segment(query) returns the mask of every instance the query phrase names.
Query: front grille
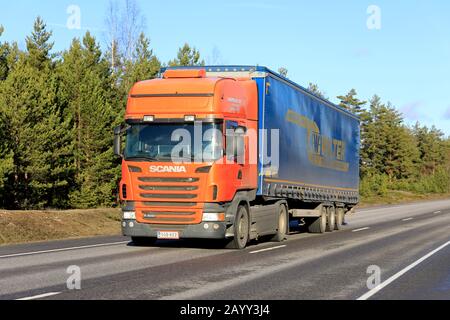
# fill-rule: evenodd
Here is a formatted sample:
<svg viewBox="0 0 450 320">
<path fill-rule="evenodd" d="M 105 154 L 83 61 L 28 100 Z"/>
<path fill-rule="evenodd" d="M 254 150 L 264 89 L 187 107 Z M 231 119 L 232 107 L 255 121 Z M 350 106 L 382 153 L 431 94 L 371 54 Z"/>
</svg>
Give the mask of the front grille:
<svg viewBox="0 0 450 320">
<path fill-rule="evenodd" d="M 193 191 L 198 190 L 198 187 L 196 186 L 153 186 L 141 185 L 138 187 L 142 190 L 151 191 Z"/>
<path fill-rule="evenodd" d="M 184 216 L 195 215 L 195 212 L 185 212 L 167 211 L 143 211 L 144 218 L 154 218 L 159 215 L 177 215 Z"/>
<path fill-rule="evenodd" d="M 194 199 L 198 197 L 198 195 L 195 191 L 199 190 L 198 183 L 201 179 L 192 177 L 138 177 L 138 181 L 140 181 L 139 188 L 141 190 L 140 197 L 148 199 L 178 199 L 183 200 L 190 199 Z"/>
<path fill-rule="evenodd" d="M 171 224 L 178 225 L 196 223 L 200 223 L 198 214 L 200 212 L 196 209 L 190 209 L 182 208 L 178 211 L 174 210 L 171 210 L 168 208 L 152 210 L 151 208 L 142 208 L 137 210 L 138 216 L 138 221 L 148 224 Z"/>
<path fill-rule="evenodd" d="M 143 207 L 138 214 L 144 222 L 148 224 L 172 224 L 177 225 L 198 223 L 201 218 L 197 213 L 197 209 L 193 209 L 199 204 L 194 200 L 199 197 L 200 183 L 200 178 L 190 177 L 153 177 L 137 177 L 137 184 L 140 191 L 139 195 L 141 199 Z M 153 207 L 157 210 L 152 210 Z"/>
<path fill-rule="evenodd" d="M 192 199 L 197 197 L 197 195 L 195 194 L 161 194 L 145 193 L 141 193 L 140 196 L 144 198 L 148 198 L 165 199 Z"/>
<path fill-rule="evenodd" d="M 153 223 L 166 222 L 172 222 L 181 223 L 194 222 L 195 220 L 195 218 L 186 218 L 182 217 L 172 218 L 167 218 L 161 217 L 163 218 L 146 219 L 146 221 L 148 221 L 150 223 L 155 222 Z"/>
<path fill-rule="evenodd" d="M 145 206 L 152 207 L 193 207 L 197 206 L 197 203 L 193 202 L 157 202 L 145 201 L 147 202 L 143 202 L 144 207 Z"/>
</svg>

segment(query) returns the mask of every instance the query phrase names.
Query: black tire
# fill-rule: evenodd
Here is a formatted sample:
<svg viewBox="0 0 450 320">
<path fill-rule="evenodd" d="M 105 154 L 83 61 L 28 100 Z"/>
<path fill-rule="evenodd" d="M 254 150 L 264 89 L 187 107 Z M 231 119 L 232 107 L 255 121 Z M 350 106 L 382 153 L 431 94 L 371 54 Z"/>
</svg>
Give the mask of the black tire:
<svg viewBox="0 0 450 320">
<path fill-rule="evenodd" d="M 278 220 L 277 233 L 269 240 L 272 241 L 277 242 L 281 242 L 287 239 L 287 234 L 288 230 L 289 220 L 286 206 L 284 204 L 280 204 L 279 206 L 278 213 Z"/>
<path fill-rule="evenodd" d="M 133 245 L 137 246 L 148 245 L 152 245 L 156 243 L 157 239 L 158 238 L 146 237 L 131 237 L 131 239 L 133 243 Z"/>
<path fill-rule="evenodd" d="M 335 230 L 336 222 L 336 210 L 334 206 L 332 206 L 327 208 L 327 225 L 326 230 L 327 232 L 331 232 Z"/>
<path fill-rule="evenodd" d="M 311 233 L 316 233 L 320 234 L 325 232 L 326 231 L 327 223 L 327 212 L 326 207 L 322 207 L 322 211 L 321 216 L 317 218 L 309 225 L 308 230 Z"/>
<path fill-rule="evenodd" d="M 341 230 L 343 225 L 344 218 L 345 212 L 344 213 L 344 208 L 337 208 L 336 211 L 336 219 L 335 230 Z"/>
<path fill-rule="evenodd" d="M 250 223 L 248 210 L 246 206 L 238 206 L 236 217 L 234 224 L 234 236 L 232 240 L 228 240 L 225 247 L 228 249 L 244 249 L 249 241 L 249 237 Z"/>
</svg>

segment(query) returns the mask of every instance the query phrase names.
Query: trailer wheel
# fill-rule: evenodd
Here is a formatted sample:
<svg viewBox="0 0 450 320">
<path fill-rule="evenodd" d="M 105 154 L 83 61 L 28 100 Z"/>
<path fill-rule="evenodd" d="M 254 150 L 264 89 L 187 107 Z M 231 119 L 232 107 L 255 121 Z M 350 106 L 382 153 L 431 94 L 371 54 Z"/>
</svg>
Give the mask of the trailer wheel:
<svg viewBox="0 0 450 320">
<path fill-rule="evenodd" d="M 285 240 L 287 235 L 288 229 L 288 218 L 287 209 L 285 205 L 280 203 L 278 213 L 278 221 L 277 232 L 271 239 L 271 241 L 277 242 L 281 242 Z"/>
<path fill-rule="evenodd" d="M 336 210 L 334 206 L 331 206 L 327 208 L 327 226 L 326 230 L 327 232 L 331 232 L 334 231 L 336 224 Z"/>
<path fill-rule="evenodd" d="M 327 223 L 327 216 L 326 207 L 322 206 L 321 212 L 321 216 L 317 218 L 309 225 L 308 230 L 311 233 L 323 233 L 326 231 Z"/>
<path fill-rule="evenodd" d="M 244 249 L 249 241 L 249 215 L 248 211 L 246 207 L 242 205 L 238 207 L 235 223 L 234 221 L 234 237 L 226 244 L 226 248 L 231 249 Z"/>
<path fill-rule="evenodd" d="M 337 208 L 336 211 L 336 217 L 335 230 L 341 230 L 343 225 L 344 217 L 345 213 L 344 212 L 344 208 Z"/>
<path fill-rule="evenodd" d="M 146 237 L 131 237 L 131 239 L 133 243 L 133 245 L 137 246 L 148 245 L 152 245 L 156 243 L 157 239 L 158 238 Z"/>
</svg>

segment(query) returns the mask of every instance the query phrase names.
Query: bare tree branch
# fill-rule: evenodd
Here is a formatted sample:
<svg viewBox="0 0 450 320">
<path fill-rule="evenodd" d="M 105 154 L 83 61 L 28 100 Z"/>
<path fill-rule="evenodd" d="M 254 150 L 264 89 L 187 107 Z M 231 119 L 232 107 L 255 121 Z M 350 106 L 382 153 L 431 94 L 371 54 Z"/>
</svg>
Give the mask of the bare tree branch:
<svg viewBox="0 0 450 320">
<path fill-rule="evenodd" d="M 111 58 L 111 65 L 114 71 L 120 64 L 120 59 L 128 60 L 132 60 L 134 51 L 140 35 L 145 30 L 145 19 L 140 10 L 136 0 L 110 0 L 105 21 L 107 29 L 107 43 Z"/>
</svg>

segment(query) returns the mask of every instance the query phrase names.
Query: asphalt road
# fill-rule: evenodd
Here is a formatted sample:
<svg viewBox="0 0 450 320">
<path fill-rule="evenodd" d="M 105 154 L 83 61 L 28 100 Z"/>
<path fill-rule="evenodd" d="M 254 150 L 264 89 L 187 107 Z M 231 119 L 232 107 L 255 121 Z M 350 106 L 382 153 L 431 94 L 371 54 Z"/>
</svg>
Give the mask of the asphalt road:
<svg viewBox="0 0 450 320">
<path fill-rule="evenodd" d="M 125 237 L 105 237 L 0 247 L 0 299 L 226 299 L 353 299 L 450 299 L 450 198 L 449 200 L 365 209 L 347 218 L 348 225 L 343 230 L 321 235 L 294 233 L 284 243 L 254 242 L 247 249 L 240 251 L 219 249 L 215 243 L 191 241 L 161 242 L 152 247 L 136 247 Z M 74 271 L 71 266 L 78 266 L 81 273 L 81 290 L 68 290 L 67 281 Z"/>
</svg>

